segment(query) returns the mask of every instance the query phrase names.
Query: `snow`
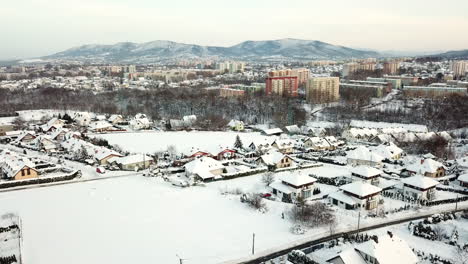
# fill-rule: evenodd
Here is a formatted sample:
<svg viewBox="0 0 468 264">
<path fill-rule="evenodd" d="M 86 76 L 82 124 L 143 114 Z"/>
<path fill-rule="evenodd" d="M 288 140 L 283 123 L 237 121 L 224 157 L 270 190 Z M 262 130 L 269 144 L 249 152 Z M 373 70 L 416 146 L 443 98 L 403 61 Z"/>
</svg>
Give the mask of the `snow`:
<svg viewBox="0 0 468 264">
<path fill-rule="evenodd" d="M 303 185 L 313 183 L 317 181 L 316 179 L 307 175 L 303 174 L 295 174 L 284 177 L 282 177 L 282 181 L 283 181 L 297 187 L 299 187 Z"/>
<path fill-rule="evenodd" d="M 202 151 L 210 150 L 215 146 L 233 146 L 237 135 L 239 135 L 244 145 L 247 146 L 253 141 L 259 141 L 269 137 L 264 136 L 257 132 L 247 133 L 225 132 L 211 132 L 193 131 L 191 132 L 181 131 L 175 132 L 155 132 L 125 133 L 101 134 L 96 136 L 106 139 L 111 144 L 116 144 L 120 146 L 125 150 L 130 152 L 147 153 L 153 153 L 157 151 L 166 151 L 168 146 L 173 145 L 176 147 L 177 152 L 183 153 L 189 155 L 194 153 L 199 150 Z"/>
<path fill-rule="evenodd" d="M 380 264 L 391 264 L 395 263 L 406 264 L 410 264 L 417 263 L 418 259 L 405 241 L 395 235 L 391 237 L 387 235 L 383 235 L 378 237 L 378 244 L 372 239 L 356 246 L 356 249 L 364 253 L 377 259 Z"/>
<path fill-rule="evenodd" d="M 411 177 L 402 179 L 401 181 L 405 184 L 412 186 L 419 187 L 417 188 L 427 189 L 435 186 L 439 184 L 439 182 L 431 178 L 420 175 L 416 175 Z"/>
<path fill-rule="evenodd" d="M 377 193 L 381 191 L 382 191 L 382 189 L 373 185 L 364 182 L 358 181 L 352 183 L 341 186 L 340 189 L 347 192 L 358 195 L 359 197 L 363 197 Z"/>
<path fill-rule="evenodd" d="M 370 177 L 383 174 L 383 172 L 379 170 L 372 167 L 366 166 L 356 166 L 351 169 L 351 172 L 355 174 L 363 176 L 367 178 Z"/>
</svg>

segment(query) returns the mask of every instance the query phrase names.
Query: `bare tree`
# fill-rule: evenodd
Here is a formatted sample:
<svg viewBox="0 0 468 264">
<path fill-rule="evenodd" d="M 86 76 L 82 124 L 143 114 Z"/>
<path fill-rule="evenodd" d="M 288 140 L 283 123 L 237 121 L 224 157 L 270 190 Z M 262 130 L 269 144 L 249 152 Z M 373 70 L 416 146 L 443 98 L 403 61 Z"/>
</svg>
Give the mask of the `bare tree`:
<svg viewBox="0 0 468 264">
<path fill-rule="evenodd" d="M 454 254 L 453 257 L 456 264 L 467 264 L 468 262 L 468 247 L 464 247 L 459 245 L 456 245 L 454 250 Z"/>
<path fill-rule="evenodd" d="M 267 173 L 262 176 L 262 182 L 267 186 L 268 186 L 275 181 L 275 177 L 273 173 Z"/>
</svg>

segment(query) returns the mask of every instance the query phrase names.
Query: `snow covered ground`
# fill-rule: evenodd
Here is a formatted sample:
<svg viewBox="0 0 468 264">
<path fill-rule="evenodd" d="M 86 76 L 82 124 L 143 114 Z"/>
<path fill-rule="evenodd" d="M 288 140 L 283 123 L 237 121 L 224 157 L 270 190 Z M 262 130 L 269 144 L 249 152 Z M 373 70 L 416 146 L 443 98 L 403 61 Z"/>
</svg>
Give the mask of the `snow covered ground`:
<svg viewBox="0 0 468 264">
<path fill-rule="evenodd" d="M 239 135 L 245 147 L 247 147 L 253 140 L 262 140 L 267 137 L 257 132 L 246 133 L 228 132 L 193 131 L 189 132 L 185 131 L 178 131 L 176 132 L 149 132 L 127 133 L 100 134 L 95 136 L 103 138 L 109 141 L 110 144 L 116 144 L 120 146 L 124 149 L 130 152 L 138 152 L 153 153 L 157 151 L 165 151 L 169 145 L 174 145 L 178 153 L 191 154 L 199 150 L 204 151 L 214 151 L 219 149 L 219 147 L 226 147 L 233 148 L 234 143 L 237 135 Z"/>
</svg>

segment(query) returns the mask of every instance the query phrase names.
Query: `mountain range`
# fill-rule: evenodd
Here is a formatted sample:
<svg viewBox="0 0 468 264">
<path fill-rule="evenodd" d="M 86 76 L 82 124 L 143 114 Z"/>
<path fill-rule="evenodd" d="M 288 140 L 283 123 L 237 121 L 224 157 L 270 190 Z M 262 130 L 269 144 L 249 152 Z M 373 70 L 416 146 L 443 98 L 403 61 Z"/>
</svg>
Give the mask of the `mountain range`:
<svg viewBox="0 0 468 264">
<path fill-rule="evenodd" d="M 308 59 L 336 59 L 357 58 L 378 57 L 380 54 L 374 51 L 357 49 L 334 45 L 319 41 L 311 40 L 289 39 L 281 39 L 277 40 L 255 41 L 246 41 L 236 45 L 228 47 L 212 46 L 207 46 L 179 43 L 171 41 L 160 40 L 143 43 L 123 42 L 111 45 L 85 45 L 69 49 L 49 56 L 43 57 L 45 59 L 58 59 L 85 60 L 116 62 L 146 62 L 157 61 L 176 58 L 192 58 L 211 57 L 245 59 Z"/>
</svg>

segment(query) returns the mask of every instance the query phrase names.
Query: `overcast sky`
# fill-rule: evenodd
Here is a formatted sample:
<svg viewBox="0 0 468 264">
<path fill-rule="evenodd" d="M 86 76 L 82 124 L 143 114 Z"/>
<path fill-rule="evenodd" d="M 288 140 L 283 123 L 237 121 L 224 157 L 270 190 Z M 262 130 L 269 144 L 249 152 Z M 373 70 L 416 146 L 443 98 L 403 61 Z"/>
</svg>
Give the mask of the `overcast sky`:
<svg viewBox="0 0 468 264">
<path fill-rule="evenodd" d="M 229 46 L 247 40 L 261 40 L 287 38 L 295 38 L 317 40 L 357 48 L 365 48 L 381 50 L 419 50 L 424 51 L 441 50 L 468 49 L 468 0 L 460 0 L 287 0 L 141 0 L 12 0 L 2 2 L 0 6 L 0 59 L 27 58 L 46 55 L 84 44 L 111 44 L 124 41 L 141 42 L 156 40 L 167 40 L 195 44 Z"/>
</svg>

